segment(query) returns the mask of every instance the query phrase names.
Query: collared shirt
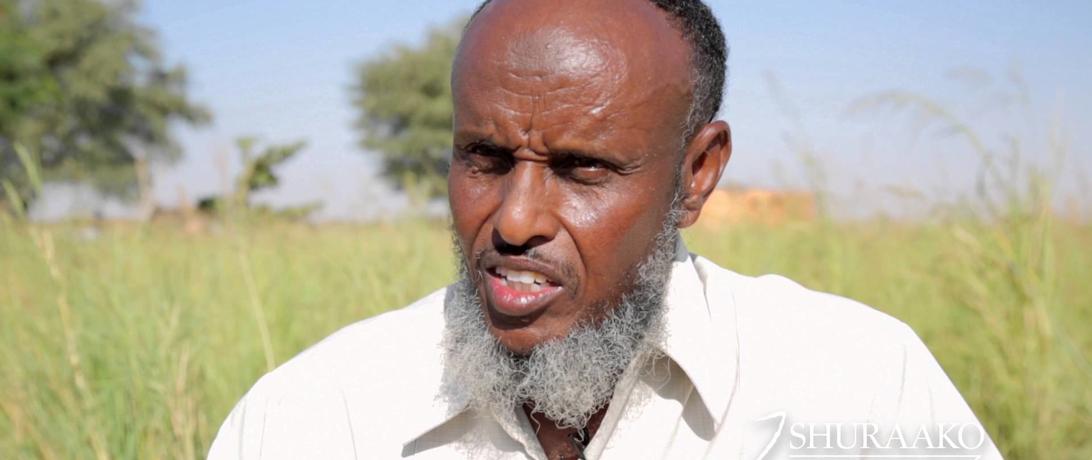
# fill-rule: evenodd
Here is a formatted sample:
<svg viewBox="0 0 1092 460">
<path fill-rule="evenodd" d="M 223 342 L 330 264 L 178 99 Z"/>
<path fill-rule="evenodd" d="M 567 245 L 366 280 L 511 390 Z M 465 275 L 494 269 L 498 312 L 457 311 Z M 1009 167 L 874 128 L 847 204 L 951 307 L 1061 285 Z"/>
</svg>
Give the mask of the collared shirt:
<svg viewBox="0 0 1092 460">
<path fill-rule="evenodd" d="M 873 458 L 913 455 L 917 458 L 1001 458 L 996 448 L 942 369 L 913 331 L 902 322 L 859 303 L 841 297 L 812 291 L 779 276 L 748 277 L 733 273 L 688 252 L 680 242 L 666 298 L 665 332 L 660 358 L 633 365 L 620 380 L 600 426 L 584 452 L 587 459 L 676 458 L 680 459 Z M 407 307 L 356 323 L 339 331 L 262 377 L 237 405 L 222 426 L 208 456 L 213 459 L 485 458 L 508 459 L 545 459 L 532 425 L 521 410 L 500 418 L 475 411 L 443 384 L 443 311 L 447 290 L 442 289 Z"/>
</svg>

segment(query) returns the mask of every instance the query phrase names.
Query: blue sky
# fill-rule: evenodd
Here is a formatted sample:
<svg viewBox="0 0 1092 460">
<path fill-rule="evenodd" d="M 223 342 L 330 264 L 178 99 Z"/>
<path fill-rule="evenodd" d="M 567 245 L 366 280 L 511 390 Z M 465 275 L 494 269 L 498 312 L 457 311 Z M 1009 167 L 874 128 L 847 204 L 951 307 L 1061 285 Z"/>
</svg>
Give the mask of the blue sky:
<svg viewBox="0 0 1092 460">
<path fill-rule="evenodd" d="M 735 152 L 725 177 L 731 183 L 792 187 L 810 183 L 796 146 L 805 138 L 822 166 L 827 183 L 842 207 L 866 209 L 912 205 L 891 200 L 885 189 L 916 189 L 932 199 L 964 193 L 973 183 L 976 161 L 960 141 L 930 132 L 914 136 L 912 118 L 868 113 L 850 116 L 846 109 L 858 98 L 885 89 L 901 89 L 931 95 L 983 127 L 991 143 L 1006 134 L 1018 135 L 1026 144 L 1024 157 L 1040 165 L 1052 162 L 1046 148 L 1049 130 L 1060 130 L 1070 142 L 1062 189 L 1076 194 L 1092 162 L 1092 52 L 1092 2 L 937 1 L 909 2 L 835 1 L 825 2 L 711 1 L 731 44 L 729 92 L 723 115 L 733 126 Z M 477 2 L 464 0 L 390 1 L 268 1 L 150 0 L 143 5 L 140 20 L 155 29 L 168 62 L 185 64 L 190 71 L 192 97 L 212 109 L 214 124 L 200 129 L 181 128 L 176 131 L 187 154 L 182 163 L 156 171 L 156 194 L 165 205 L 174 205 L 181 189 L 191 198 L 220 190 L 224 183 L 223 164 L 234 167 L 233 138 L 252 134 L 274 143 L 307 139 L 308 149 L 286 166 L 281 189 L 263 194 L 262 200 L 276 204 L 325 200 L 324 218 L 361 218 L 399 206 L 401 202 L 375 176 L 374 157 L 358 149 L 349 97 L 355 63 L 383 52 L 392 43 L 418 41 L 427 28 L 469 12 Z M 1008 75 L 1021 75 L 1031 92 L 1027 107 L 1006 116 L 996 110 L 996 88 L 1015 88 Z"/>
</svg>

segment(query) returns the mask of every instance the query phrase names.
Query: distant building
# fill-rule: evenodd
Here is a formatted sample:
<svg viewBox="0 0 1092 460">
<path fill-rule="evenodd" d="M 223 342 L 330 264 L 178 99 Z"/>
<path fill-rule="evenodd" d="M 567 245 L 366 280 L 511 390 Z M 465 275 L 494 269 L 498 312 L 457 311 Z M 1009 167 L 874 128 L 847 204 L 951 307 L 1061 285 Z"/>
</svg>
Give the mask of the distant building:
<svg viewBox="0 0 1092 460">
<path fill-rule="evenodd" d="M 802 221 L 811 221 L 816 218 L 817 210 L 815 194 L 811 192 L 794 190 L 780 190 L 732 186 L 720 188 L 714 191 L 707 201 L 697 224 L 706 228 L 716 229 L 739 223 L 756 223 L 768 225 L 781 225 L 789 222 Z"/>
</svg>

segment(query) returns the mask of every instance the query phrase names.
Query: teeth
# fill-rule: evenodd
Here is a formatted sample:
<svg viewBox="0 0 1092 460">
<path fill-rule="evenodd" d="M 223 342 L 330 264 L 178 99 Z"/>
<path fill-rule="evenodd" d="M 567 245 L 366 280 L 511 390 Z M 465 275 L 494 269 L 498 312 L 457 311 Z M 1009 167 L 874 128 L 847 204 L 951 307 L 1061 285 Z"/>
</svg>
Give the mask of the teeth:
<svg viewBox="0 0 1092 460">
<path fill-rule="evenodd" d="M 501 267 L 496 267 L 497 274 L 506 279 L 506 281 L 516 283 L 521 283 L 538 286 L 532 289 L 533 291 L 541 290 L 542 286 L 547 283 L 547 277 L 543 274 L 531 271 L 512 270 Z"/>
</svg>

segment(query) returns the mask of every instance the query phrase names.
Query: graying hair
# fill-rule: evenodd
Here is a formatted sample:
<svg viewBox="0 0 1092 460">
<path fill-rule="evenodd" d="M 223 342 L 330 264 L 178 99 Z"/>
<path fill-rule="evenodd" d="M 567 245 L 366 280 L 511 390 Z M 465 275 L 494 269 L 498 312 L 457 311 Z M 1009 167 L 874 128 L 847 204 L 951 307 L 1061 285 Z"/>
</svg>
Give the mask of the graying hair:
<svg viewBox="0 0 1092 460">
<path fill-rule="evenodd" d="M 584 428 L 591 416 L 607 405 L 622 375 L 631 365 L 638 366 L 659 354 L 657 346 L 663 339 L 664 302 L 679 237 L 677 225 L 682 213 L 678 205 L 680 199 L 677 193 L 659 234 L 653 241 L 648 255 L 631 272 L 632 285 L 614 305 L 609 305 L 607 318 L 598 324 L 580 323 L 563 338 L 537 345 L 527 356 L 516 355 L 502 345 L 488 329 L 482 304 L 469 272 L 468 263 L 457 243 L 460 278 L 453 286 L 445 310 L 445 380 L 447 391 L 462 394 L 470 406 L 479 412 L 509 418 L 520 404 L 530 404 L 534 412 L 542 414 L 562 428 Z"/>
</svg>

